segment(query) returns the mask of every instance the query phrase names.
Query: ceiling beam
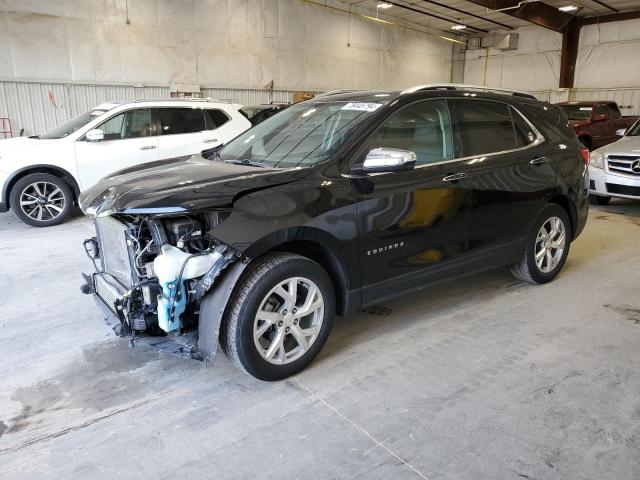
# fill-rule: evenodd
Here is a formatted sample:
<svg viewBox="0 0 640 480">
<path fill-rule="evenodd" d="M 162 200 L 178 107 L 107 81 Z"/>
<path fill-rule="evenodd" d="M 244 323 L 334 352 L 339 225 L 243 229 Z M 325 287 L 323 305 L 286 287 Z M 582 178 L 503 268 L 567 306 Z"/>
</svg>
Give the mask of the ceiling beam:
<svg viewBox="0 0 640 480">
<path fill-rule="evenodd" d="M 470 13 L 452 6 L 447 5 L 433 0 L 421 0 L 425 3 L 431 4 L 454 11 L 470 17 L 476 18 L 485 22 L 492 23 L 494 24 L 510 30 L 514 29 L 514 27 L 494 20 L 477 15 Z"/>
<path fill-rule="evenodd" d="M 518 0 L 466 0 L 472 3 L 482 6 L 495 11 L 515 17 L 557 32 L 562 32 L 565 28 L 567 24 L 573 17 L 571 14 L 560 11 L 556 8 L 543 2 L 522 2 Z"/>
<path fill-rule="evenodd" d="M 456 25 L 458 22 L 455 20 L 447 18 L 406 5 L 398 3 L 394 1 L 389 0 L 385 0 L 385 2 L 400 8 L 403 9 L 428 16 L 434 18 L 451 23 L 452 25 Z M 483 29 L 469 25 L 466 25 L 467 28 L 473 30 L 484 33 L 488 33 L 488 30 Z"/>
<path fill-rule="evenodd" d="M 595 3 L 612 11 L 617 13 L 618 12 L 620 11 L 613 7 L 612 7 L 604 2 L 605 1 L 597 0 L 591 0 Z"/>
<path fill-rule="evenodd" d="M 631 20 L 640 18 L 640 11 L 634 11 L 630 12 L 626 12 L 606 15 L 600 16 L 588 17 L 584 17 L 579 19 L 581 26 L 619 21 Z"/>
</svg>

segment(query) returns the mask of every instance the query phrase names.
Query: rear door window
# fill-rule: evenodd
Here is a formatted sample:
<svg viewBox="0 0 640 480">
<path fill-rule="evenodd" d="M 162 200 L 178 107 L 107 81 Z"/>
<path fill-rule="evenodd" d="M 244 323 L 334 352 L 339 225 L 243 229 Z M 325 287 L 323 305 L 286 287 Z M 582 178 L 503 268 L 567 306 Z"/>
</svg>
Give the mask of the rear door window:
<svg viewBox="0 0 640 480">
<path fill-rule="evenodd" d="M 162 135 L 166 135 L 192 133 L 200 132 L 205 130 L 205 120 L 202 108 L 160 108 L 155 110 Z"/>
<path fill-rule="evenodd" d="M 455 111 L 452 122 L 458 146 L 461 150 L 460 157 L 467 157 L 509 151 L 522 147 L 529 143 L 528 138 L 531 129 L 522 118 L 518 121 L 517 113 L 508 104 L 492 101 L 464 99 L 466 100 L 453 100 Z"/>
</svg>

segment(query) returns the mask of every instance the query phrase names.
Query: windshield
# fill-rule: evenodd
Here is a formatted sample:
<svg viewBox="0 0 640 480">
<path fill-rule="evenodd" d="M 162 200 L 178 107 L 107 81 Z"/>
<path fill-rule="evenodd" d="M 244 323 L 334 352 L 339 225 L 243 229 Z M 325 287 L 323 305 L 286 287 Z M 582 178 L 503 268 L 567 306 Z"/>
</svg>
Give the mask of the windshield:
<svg viewBox="0 0 640 480">
<path fill-rule="evenodd" d="M 261 109 L 257 108 L 249 107 L 243 107 L 240 111 L 241 113 L 245 115 L 247 119 L 251 120 Z"/>
<path fill-rule="evenodd" d="M 561 105 L 562 108 L 567 116 L 569 120 L 587 120 L 591 117 L 591 113 L 593 109 L 593 106 L 577 105 Z"/>
<path fill-rule="evenodd" d="M 79 115 L 39 137 L 42 139 L 58 139 L 63 138 L 73 133 L 84 126 L 92 120 L 106 112 L 108 110 L 98 110 L 94 109 Z"/>
<path fill-rule="evenodd" d="M 272 167 L 283 167 L 309 166 L 326 160 L 341 143 L 352 129 L 384 104 L 363 102 L 327 102 L 295 105 L 268 119 L 247 131 L 232 141 L 220 150 L 220 158 L 224 161 L 239 161 L 259 163 Z"/>
<path fill-rule="evenodd" d="M 626 136 L 640 136 L 640 120 L 639 120 L 635 122 L 635 123 L 628 131 L 625 135 Z"/>
</svg>

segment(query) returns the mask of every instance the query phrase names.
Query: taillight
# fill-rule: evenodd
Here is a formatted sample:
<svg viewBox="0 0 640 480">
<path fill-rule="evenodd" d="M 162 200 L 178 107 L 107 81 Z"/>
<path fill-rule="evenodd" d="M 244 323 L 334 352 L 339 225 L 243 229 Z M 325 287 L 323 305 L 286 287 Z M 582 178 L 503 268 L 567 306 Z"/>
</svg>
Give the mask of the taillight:
<svg viewBox="0 0 640 480">
<path fill-rule="evenodd" d="M 584 163 L 588 166 L 589 165 L 590 155 L 590 150 L 583 146 L 580 149 L 580 154 Z"/>
</svg>

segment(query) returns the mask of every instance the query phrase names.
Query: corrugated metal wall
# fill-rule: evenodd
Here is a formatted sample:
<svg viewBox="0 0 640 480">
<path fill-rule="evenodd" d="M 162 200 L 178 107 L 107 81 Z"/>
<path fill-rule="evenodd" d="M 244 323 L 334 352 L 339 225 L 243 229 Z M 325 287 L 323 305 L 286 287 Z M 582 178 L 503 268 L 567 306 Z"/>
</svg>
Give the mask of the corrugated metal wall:
<svg viewBox="0 0 640 480">
<path fill-rule="evenodd" d="M 22 128 L 24 136 L 44 133 L 67 120 L 103 102 L 110 101 L 130 101 L 140 99 L 160 99 L 169 97 L 169 87 L 155 86 L 72 84 L 10 81 L 0 81 L 0 117 L 9 117 L 14 136 L 19 136 Z M 232 89 L 202 88 L 203 96 L 248 105 L 275 102 L 291 102 L 293 92 L 284 90 L 267 91 L 258 89 Z"/>
<path fill-rule="evenodd" d="M 169 97 L 169 87 L 157 86 L 74 84 L 11 81 L 0 81 L 0 117 L 9 117 L 14 136 L 19 136 L 22 128 L 24 136 L 44 133 L 74 116 L 90 109 L 100 103 L 108 101 L 130 101 L 140 99 L 160 99 Z M 601 99 L 614 100 L 621 106 L 623 115 L 640 115 L 640 88 L 549 90 L 532 92 L 538 98 L 552 103 L 569 100 L 592 100 Z M 203 96 L 246 105 L 260 104 L 274 102 L 291 102 L 293 91 L 282 90 L 268 91 L 259 89 L 227 88 L 207 88 L 202 89 Z"/>
<path fill-rule="evenodd" d="M 536 91 L 532 92 L 537 98 L 554 103 L 564 101 L 593 100 L 612 100 L 617 102 L 621 109 L 623 115 L 640 115 L 640 88 L 613 88 L 609 89 L 581 89 Z"/>
</svg>

